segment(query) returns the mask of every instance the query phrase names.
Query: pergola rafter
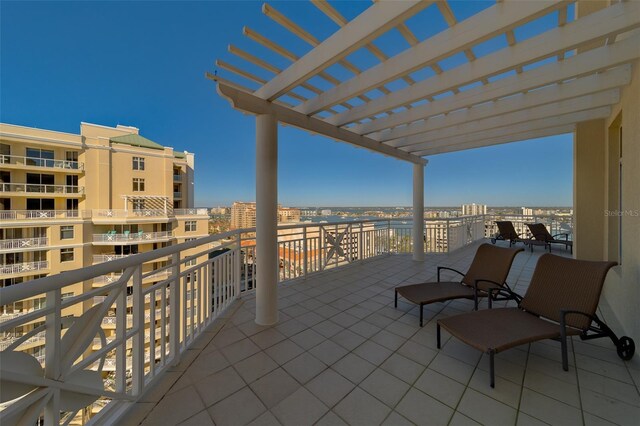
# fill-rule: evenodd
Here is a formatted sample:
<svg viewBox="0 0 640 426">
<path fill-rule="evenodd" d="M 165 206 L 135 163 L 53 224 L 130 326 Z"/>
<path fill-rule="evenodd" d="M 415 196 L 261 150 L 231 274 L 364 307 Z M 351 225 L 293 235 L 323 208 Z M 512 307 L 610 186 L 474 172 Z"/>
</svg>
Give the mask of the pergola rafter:
<svg viewBox="0 0 640 426">
<path fill-rule="evenodd" d="M 311 50 L 300 56 L 246 26 L 242 31 L 247 37 L 292 62 L 287 68 L 276 67 L 269 60 L 233 46 L 228 49 L 234 55 L 272 74 L 270 80 L 224 61 L 217 61 L 219 68 L 259 84 L 256 91 L 215 76 L 209 76 L 223 86 L 277 105 L 280 117 L 288 108 L 298 127 L 334 138 L 338 135 L 374 150 L 406 160 L 400 151 L 413 158 L 446 151 L 447 144 L 459 147 L 473 144 L 474 137 L 480 144 L 492 144 L 486 133 L 503 128 L 510 134 L 495 133 L 498 141 L 514 133 L 508 129 L 527 121 L 583 117 L 586 110 L 599 111 L 618 102 L 618 88 L 629 83 L 629 63 L 640 57 L 637 47 L 640 36 L 617 37 L 640 27 L 640 2 L 619 2 L 579 19 L 572 19 L 569 7 L 575 0 L 500 1 L 461 21 L 457 19 L 452 6 L 446 1 L 376 1 L 351 22 L 328 0 L 310 0 L 318 11 L 338 26 L 337 32 L 322 41 L 289 16 L 266 3 L 261 9 L 265 15 L 310 46 Z M 410 28 L 409 18 L 422 13 L 439 13 L 449 28 L 421 41 Z M 390 56 L 376 45 L 376 39 L 391 30 L 396 30 L 408 42 L 408 49 Z M 553 27 L 529 38 L 515 39 L 518 27 L 552 14 L 557 17 Z M 498 37 L 505 37 L 507 46 L 483 55 L 474 53 L 474 47 Z M 381 63 L 364 68 L 348 55 L 360 49 L 370 52 Z M 327 68 L 338 64 L 353 75 L 343 81 L 328 73 Z M 462 53 L 468 62 L 446 70 L 442 61 Z M 551 128 L 568 128 L 564 123 L 515 132 L 530 135 Z M 415 79 L 414 72 L 430 67 L 435 73 L 423 79 Z M 323 79 L 334 87 L 322 89 L 310 81 L 315 77 Z M 408 86 L 392 90 L 389 83 L 402 79 Z M 376 90 L 380 93 L 373 100 L 366 94 Z M 295 88 L 306 89 L 304 95 Z M 305 116 L 314 120 L 300 120 Z"/>
</svg>

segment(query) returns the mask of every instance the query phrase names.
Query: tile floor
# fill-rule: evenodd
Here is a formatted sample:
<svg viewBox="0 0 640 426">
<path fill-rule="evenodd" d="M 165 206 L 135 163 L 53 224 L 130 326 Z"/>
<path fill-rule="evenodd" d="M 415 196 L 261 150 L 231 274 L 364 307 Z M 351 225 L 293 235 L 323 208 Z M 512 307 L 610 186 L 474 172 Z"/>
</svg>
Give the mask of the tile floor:
<svg viewBox="0 0 640 426">
<path fill-rule="evenodd" d="M 640 424 L 640 365 L 637 360 L 626 363 L 618 358 L 610 341 L 602 339 L 584 342 L 575 337 L 570 346 L 570 371 L 565 372 L 561 369 L 559 343 L 548 341 L 527 345 L 499 354 L 496 359 L 496 388 L 489 388 L 488 359 L 477 351 L 444 334 L 442 350 L 436 350 L 435 322 L 438 318 L 471 310 L 470 301 L 456 301 L 425 306 L 425 327 L 418 328 L 417 308 L 401 302 L 397 310 L 393 306 L 393 287 L 399 284 L 433 280 L 437 264 L 465 270 L 475 253 L 476 244 L 447 255 L 430 255 L 425 262 L 413 262 L 408 255 L 388 256 L 324 272 L 303 281 L 281 286 L 279 294 L 280 322 L 272 327 L 258 326 L 253 322 L 255 301 L 252 295 L 245 296 L 184 355 L 180 364 L 163 376 L 161 381 L 130 411 L 124 423 L 150 425 L 355 425 L 466 424 L 509 425 Z M 540 253 L 539 247 L 535 254 L 521 253 L 516 257 L 508 281 L 519 293 L 525 291 Z"/>
</svg>

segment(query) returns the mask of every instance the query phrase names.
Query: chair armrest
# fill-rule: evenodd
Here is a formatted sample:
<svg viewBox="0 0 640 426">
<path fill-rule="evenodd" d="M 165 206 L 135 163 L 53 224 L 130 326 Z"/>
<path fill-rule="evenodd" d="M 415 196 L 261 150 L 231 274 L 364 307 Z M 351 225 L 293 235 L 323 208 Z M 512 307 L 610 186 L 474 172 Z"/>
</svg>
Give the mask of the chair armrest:
<svg viewBox="0 0 640 426">
<path fill-rule="evenodd" d="M 552 234 L 552 238 L 554 238 L 554 239 L 558 236 L 564 236 L 566 241 L 568 241 L 568 238 L 569 234 L 567 233 L 561 233 L 553 235 Z"/>
<path fill-rule="evenodd" d="M 440 273 L 442 269 L 452 271 L 462 276 L 466 275 L 460 271 L 457 270 L 452 268 L 440 266 L 438 266 L 437 269 L 437 282 L 440 282 Z"/>
<path fill-rule="evenodd" d="M 507 287 L 501 287 L 499 288 L 492 288 L 487 290 L 488 295 L 488 299 L 489 309 L 493 308 L 492 307 L 492 300 L 496 299 L 497 295 L 502 294 L 506 296 L 511 299 L 515 300 L 519 306 L 523 298 L 522 296 L 516 293 Z M 495 297 L 494 295 L 495 292 Z"/>
</svg>

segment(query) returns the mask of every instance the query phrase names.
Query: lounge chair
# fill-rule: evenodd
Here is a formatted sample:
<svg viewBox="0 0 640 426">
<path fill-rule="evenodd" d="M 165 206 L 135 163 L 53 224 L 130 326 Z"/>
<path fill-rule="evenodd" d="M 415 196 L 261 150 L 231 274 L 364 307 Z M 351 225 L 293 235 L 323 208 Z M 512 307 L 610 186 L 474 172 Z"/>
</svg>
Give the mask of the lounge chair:
<svg viewBox="0 0 640 426">
<path fill-rule="evenodd" d="M 406 285 L 395 288 L 395 300 L 394 305 L 397 309 L 398 294 L 410 301 L 420 306 L 420 326 L 423 326 L 423 305 L 455 299 L 473 299 L 476 310 L 479 297 L 486 296 L 486 289 L 508 287 L 505 281 L 515 256 L 525 249 L 507 248 L 499 247 L 488 244 L 483 244 L 479 246 L 471 265 L 466 274 L 452 268 L 439 266 L 437 270 L 437 282 Z M 462 276 L 461 282 L 440 282 L 441 269 L 452 271 Z M 478 287 L 478 293 L 474 289 L 480 279 L 484 283 Z"/>
<path fill-rule="evenodd" d="M 488 289 L 489 309 L 457 315 L 438 320 L 437 325 L 437 345 L 440 349 L 440 327 L 444 328 L 452 335 L 467 344 L 489 355 L 490 369 L 490 385 L 494 388 L 494 355 L 511 348 L 545 339 L 560 339 L 563 370 L 568 371 L 567 344 L 567 335 L 578 335 L 584 340 L 608 336 L 616 346 L 618 355 L 625 360 L 630 360 L 635 351 L 635 345 L 632 339 L 625 336 L 618 338 L 612 330 L 595 315 L 603 284 L 608 271 L 616 262 L 587 261 L 571 259 L 545 253 L 539 259 L 526 295 L 518 302 L 518 307 L 490 309 L 493 292 L 512 293 L 508 288 Z"/>
<path fill-rule="evenodd" d="M 546 248 L 551 252 L 551 244 L 563 244 L 572 254 L 573 241 L 568 240 L 568 233 L 562 233 L 551 235 L 544 224 L 540 223 L 533 224 L 527 224 L 528 227 L 532 235 L 532 240 L 544 242 Z M 564 239 L 557 239 L 558 236 L 564 236 Z M 533 250 L 533 245 L 531 245 L 531 250 Z"/>
<path fill-rule="evenodd" d="M 526 245 L 529 240 L 520 236 L 515 229 L 511 221 L 494 221 L 498 227 L 498 231 L 495 236 L 491 240 L 492 244 L 496 244 L 496 240 L 500 240 L 509 241 L 509 246 L 511 246 L 518 242 L 522 242 Z"/>
</svg>

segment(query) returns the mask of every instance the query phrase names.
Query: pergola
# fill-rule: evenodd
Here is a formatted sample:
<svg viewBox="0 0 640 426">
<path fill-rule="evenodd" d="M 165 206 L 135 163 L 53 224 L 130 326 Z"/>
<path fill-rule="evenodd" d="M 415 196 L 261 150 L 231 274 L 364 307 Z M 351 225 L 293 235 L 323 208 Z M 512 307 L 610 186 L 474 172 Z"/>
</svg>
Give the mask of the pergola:
<svg viewBox="0 0 640 426">
<path fill-rule="evenodd" d="M 292 63 L 282 70 L 264 59 L 230 45 L 230 53 L 272 74 L 268 80 L 224 61 L 216 61 L 219 68 L 260 85 L 256 90 L 207 72 L 207 77 L 217 82 L 217 92 L 239 110 L 256 115 L 257 197 L 257 251 L 261 260 L 257 289 L 256 323 L 271 324 L 277 322 L 277 122 L 283 123 L 413 163 L 413 241 L 414 259 L 421 260 L 424 255 L 423 228 L 423 189 L 425 156 L 572 132 L 579 122 L 609 117 L 612 105 L 620 101 L 620 88 L 631 81 L 631 62 L 640 57 L 640 35 L 633 31 L 640 26 L 640 1 L 606 1 L 589 13 L 590 3 L 578 1 L 585 10 L 579 19 L 570 19 L 568 9 L 574 1 L 556 0 L 501 0 L 459 23 L 446 0 L 434 1 L 378 1 L 350 22 L 325 0 L 311 0 L 318 9 L 340 27 L 334 34 L 322 41 L 270 5 L 263 5 L 262 12 L 312 48 L 300 57 L 255 31 L 244 27 L 244 35 Z M 407 20 L 438 12 L 448 25 L 447 29 L 423 40 L 416 37 Z M 388 31 L 398 31 L 407 42 L 406 49 L 390 57 L 374 43 Z M 522 41 L 516 37 L 518 28 L 552 15 L 557 24 Z M 365 70 L 350 57 L 362 49 L 374 55 L 380 63 Z M 499 38 L 503 46 L 484 55 L 478 54 L 478 46 Z M 353 75 L 341 81 L 327 70 L 334 66 L 341 66 Z M 457 55 L 464 55 L 466 63 L 448 68 L 441 63 Z M 330 86 L 323 89 L 316 82 L 320 80 Z M 425 70 L 430 70 L 427 77 L 417 78 Z"/>
</svg>

